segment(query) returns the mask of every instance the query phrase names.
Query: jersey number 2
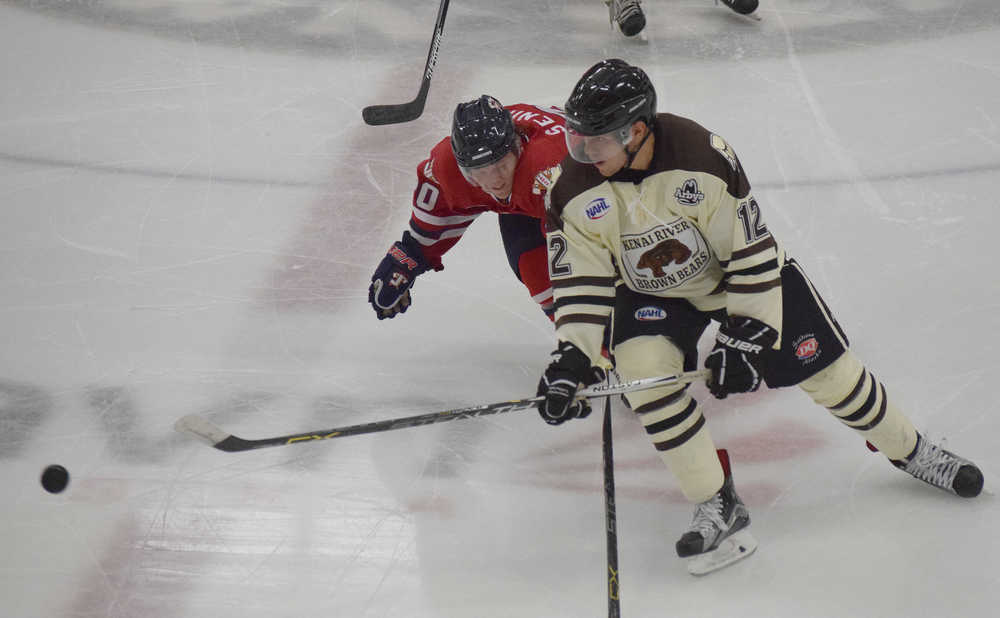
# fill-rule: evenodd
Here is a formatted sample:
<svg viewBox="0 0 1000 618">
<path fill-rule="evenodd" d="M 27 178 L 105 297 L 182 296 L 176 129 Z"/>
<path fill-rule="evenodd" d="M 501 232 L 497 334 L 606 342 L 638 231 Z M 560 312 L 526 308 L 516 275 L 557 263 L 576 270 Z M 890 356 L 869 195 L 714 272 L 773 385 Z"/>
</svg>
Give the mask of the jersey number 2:
<svg viewBox="0 0 1000 618">
<path fill-rule="evenodd" d="M 548 239 L 550 255 L 550 274 L 553 276 L 562 276 L 572 274 L 572 269 L 570 265 L 561 262 L 567 251 L 567 242 L 563 236 L 550 233 Z"/>
</svg>

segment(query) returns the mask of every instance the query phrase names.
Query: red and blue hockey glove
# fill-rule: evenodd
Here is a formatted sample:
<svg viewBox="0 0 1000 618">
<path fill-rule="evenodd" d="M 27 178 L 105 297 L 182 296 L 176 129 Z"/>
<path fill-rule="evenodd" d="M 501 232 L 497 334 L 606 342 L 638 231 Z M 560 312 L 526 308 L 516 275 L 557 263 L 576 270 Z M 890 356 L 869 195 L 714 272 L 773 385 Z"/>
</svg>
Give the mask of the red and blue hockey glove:
<svg viewBox="0 0 1000 618">
<path fill-rule="evenodd" d="M 368 299 L 380 320 L 393 317 L 406 311 L 411 303 L 410 289 L 415 278 L 430 268 L 423 255 L 419 245 L 407 231 L 403 233 L 402 240 L 394 243 L 376 269 L 369 288 Z"/>
<path fill-rule="evenodd" d="M 759 366 L 762 352 L 771 348 L 778 338 L 777 331 L 763 322 L 754 318 L 738 316 L 731 316 L 718 330 L 715 346 L 705 361 L 705 367 L 712 370 L 708 385 L 710 391 L 717 399 L 725 399 L 729 394 L 757 391 L 762 381 Z"/>
<path fill-rule="evenodd" d="M 581 350 L 571 343 L 562 341 L 552 355 L 552 360 L 540 380 L 536 395 L 546 397 L 536 405 L 542 418 L 549 425 L 558 425 L 572 418 L 584 418 L 590 414 L 591 408 L 587 399 L 576 400 L 575 395 L 581 384 L 588 386 L 604 379 L 604 372 L 600 368 L 592 367 L 589 359 Z"/>
</svg>

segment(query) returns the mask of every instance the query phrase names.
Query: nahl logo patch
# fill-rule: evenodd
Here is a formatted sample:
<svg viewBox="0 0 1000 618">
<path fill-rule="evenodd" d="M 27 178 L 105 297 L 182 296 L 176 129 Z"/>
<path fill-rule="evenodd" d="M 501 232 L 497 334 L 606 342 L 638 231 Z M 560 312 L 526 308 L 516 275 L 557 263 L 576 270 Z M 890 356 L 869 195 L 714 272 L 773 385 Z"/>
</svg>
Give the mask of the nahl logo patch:
<svg viewBox="0 0 1000 618">
<path fill-rule="evenodd" d="M 599 219 L 606 215 L 610 211 L 610 206 L 604 198 L 597 198 L 588 204 L 585 209 L 586 214 L 589 219 L 594 220 Z"/>
<path fill-rule="evenodd" d="M 683 205 L 690 206 L 695 206 L 705 199 L 705 194 L 699 190 L 697 181 L 693 178 L 689 178 L 683 182 L 682 186 L 676 189 L 674 195 L 678 202 Z"/>
<path fill-rule="evenodd" d="M 656 321 L 666 319 L 667 315 L 666 311 L 661 308 L 653 306 L 646 306 L 636 310 L 634 314 L 635 319 L 639 321 Z"/>
</svg>

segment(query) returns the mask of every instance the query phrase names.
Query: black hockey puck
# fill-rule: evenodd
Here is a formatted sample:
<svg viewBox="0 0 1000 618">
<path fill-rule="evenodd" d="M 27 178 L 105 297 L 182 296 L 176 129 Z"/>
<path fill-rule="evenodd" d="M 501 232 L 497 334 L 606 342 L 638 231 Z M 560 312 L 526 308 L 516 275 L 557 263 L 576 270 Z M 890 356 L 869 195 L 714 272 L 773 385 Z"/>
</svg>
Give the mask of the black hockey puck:
<svg viewBox="0 0 1000 618">
<path fill-rule="evenodd" d="M 66 468 L 60 465 L 54 464 L 46 467 L 41 476 L 41 483 L 44 489 L 50 493 L 60 493 L 67 487 L 69 480 L 69 474 Z"/>
</svg>

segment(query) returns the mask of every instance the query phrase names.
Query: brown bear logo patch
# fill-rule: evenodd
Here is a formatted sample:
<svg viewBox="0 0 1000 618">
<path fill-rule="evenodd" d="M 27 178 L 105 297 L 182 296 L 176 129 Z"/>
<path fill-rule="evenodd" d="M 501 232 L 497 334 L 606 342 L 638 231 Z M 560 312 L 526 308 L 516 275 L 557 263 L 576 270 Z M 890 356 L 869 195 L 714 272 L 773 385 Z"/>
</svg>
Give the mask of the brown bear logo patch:
<svg viewBox="0 0 1000 618">
<path fill-rule="evenodd" d="M 642 254 L 637 264 L 637 268 L 647 268 L 652 270 L 654 277 L 663 277 L 667 274 L 663 271 L 663 267 L 672 263 L 680 264 L 688 260 L 692 252 L 687 246 L 675 239 L 669 239 L 661 242 L 651 249 Z"/>
</svg>

